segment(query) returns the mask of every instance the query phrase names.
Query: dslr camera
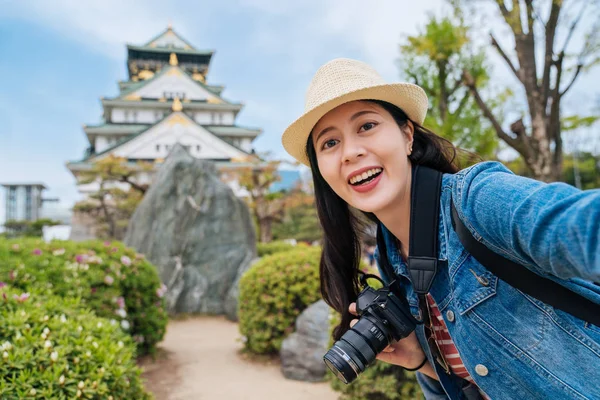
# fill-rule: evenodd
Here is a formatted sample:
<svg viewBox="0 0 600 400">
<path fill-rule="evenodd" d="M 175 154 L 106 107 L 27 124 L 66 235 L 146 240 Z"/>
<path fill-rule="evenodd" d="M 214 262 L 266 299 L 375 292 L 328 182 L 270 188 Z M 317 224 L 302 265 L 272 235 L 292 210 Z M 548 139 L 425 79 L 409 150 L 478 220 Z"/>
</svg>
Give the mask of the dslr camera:
<svg viewBox="0 0 600 400">
<path fill-rule="evenodd" d="M 394 292 L 399 293 L 399 285 L 395 282 L 376 290 L 366 284 L 366 278 L 374 278 L 382 282 L 377 276 L 364 274 L 361 280 L 366 285 L 359 295 L 356 301 L 356 309 L 359 319 L 357 323 L 347 331 L 327 352 L 323 358 L 326 365 L 343 383 L 348 384 L 355 380 L 375 359 L 377 355 L 393 341 L 397 341 L 406 337 L 415 330 L 417 322 L 410 312 L 408 304 L 404 296 L 397 296 Z"/>
</svg>

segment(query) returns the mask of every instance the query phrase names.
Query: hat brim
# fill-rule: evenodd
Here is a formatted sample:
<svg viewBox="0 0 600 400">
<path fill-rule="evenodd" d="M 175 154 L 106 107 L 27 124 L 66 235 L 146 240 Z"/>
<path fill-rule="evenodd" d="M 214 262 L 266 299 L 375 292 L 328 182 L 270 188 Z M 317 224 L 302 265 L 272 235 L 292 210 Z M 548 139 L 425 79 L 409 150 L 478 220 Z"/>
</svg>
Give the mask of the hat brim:
<svg viewBox="0 0 600 400">
<path fill-rule="evenodd" d="M 310 166 L 310 162 L 306 150 L 307 141 L 316 123 L 326 114 L 340 105 L 357 100 L 381 100 L 392 104 L 403 110 L 410 120 L 422 125 L 424 121 L 428 107 L 428 99 L 423 89 L 416 85 L 408 83 L 393 83 L 373 86 L 346 93 L 327 101 L 305 113 L 290 125 L 284 132 L 282 136 L 282 143 L 286 151 L 302 164 Z"/>
</svg>

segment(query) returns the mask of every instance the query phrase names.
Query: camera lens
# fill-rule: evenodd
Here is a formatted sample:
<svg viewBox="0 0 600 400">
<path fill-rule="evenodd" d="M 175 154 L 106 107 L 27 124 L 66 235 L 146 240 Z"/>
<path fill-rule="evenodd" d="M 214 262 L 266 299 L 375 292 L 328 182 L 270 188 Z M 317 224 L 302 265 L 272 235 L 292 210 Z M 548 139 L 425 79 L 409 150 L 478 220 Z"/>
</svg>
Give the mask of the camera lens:
<svg viewBox="0 0 600 400">
<path fill-rule="evenodd" d="M 376 357 L 389 343 L 387 331 L 381 322 L 364 315 L 359 321 L 340 338 L 324 356 L 324 361 L 330 370 L 342 381 L 346 384 L 350 383 L 355 380 Z"/>
</svg>

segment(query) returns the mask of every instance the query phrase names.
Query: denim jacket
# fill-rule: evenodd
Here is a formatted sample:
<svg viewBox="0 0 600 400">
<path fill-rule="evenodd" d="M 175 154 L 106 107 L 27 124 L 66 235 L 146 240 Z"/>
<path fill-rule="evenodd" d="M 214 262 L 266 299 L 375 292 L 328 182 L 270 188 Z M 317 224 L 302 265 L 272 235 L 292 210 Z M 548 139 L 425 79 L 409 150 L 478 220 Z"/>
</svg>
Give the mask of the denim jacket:
<svg viewBox="0 0 600 400">
<path fill-rule="evenodd" d="M 451 224 L 451 199 L 455 204 L 459 215 L 474 237 L 497 253 L 600 304 L 600 287 L 592 282 L 600 282 L 600 190 L 581 191 L 564 183 L 544 183 L 515 175 L 499 162 L 483 162 L 454 174 L 443 174 L 440 204 L 439 233 L 439 259 L 447 261 L 447 267 L 437 273 L 430 292 L 437 304 L 465 366 L 480 389 L 493 399 L 600 399 L 600 327 L 589 324 L 523 293 L 500 280 L 473 258 L 463 247 Z M 427 399 L 478 399 L 479 392 L 465 381 L 444 371 L 433 359 L 422 324 L 417 327 L 417 336 L 430 362 L 436 370 L 439 382 L 417 372 L 418 379 Z M 418 298 L 411 286 L 406 267 L 392 234 L 383 226 L 388 259 L 402 282 L 413 316 L 422 320 Z M 381 270 L 384 281 L 390 281 Z"/>
</svg>

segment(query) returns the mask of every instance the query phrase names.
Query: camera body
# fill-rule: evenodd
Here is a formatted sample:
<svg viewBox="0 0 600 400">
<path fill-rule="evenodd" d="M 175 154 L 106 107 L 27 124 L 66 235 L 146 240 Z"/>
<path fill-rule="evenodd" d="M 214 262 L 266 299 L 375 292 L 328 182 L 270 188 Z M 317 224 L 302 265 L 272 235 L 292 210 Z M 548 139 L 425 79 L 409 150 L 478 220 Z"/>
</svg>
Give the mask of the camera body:
<svg viewBox="0 0 600 400">
<path fill-rule="evenodd" d="M 351 382 L 373 362 L 378 354 L 391 343 L 403 339 L 415 330 L 417 322 L 411 313 L 405 298 L 397 296 L 391 288 L 396 282 L 392 283 L 377 290 L 367 285 L 358 296 L 356 303 L 356 309 L 359 316 L 358 322 L 345 333 L 324 356 L 324 361 L 330 370 L 335 373 L 338 378 L 347 384 Z"/>
</svg>

